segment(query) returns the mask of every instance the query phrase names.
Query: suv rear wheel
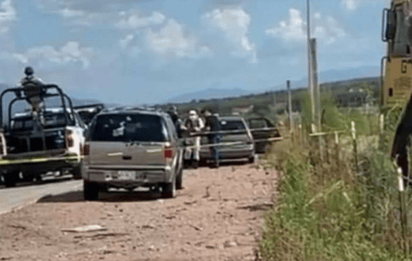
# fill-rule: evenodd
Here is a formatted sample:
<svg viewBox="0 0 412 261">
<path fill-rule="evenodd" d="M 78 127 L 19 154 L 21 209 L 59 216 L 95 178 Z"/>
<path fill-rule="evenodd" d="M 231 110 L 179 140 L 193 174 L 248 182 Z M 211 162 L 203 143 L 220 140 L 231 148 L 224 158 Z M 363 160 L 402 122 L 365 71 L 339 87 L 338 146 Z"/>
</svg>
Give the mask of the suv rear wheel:
<svg viewBox="0 0 412 261">
<path fill-rule="evenodd" d="M 174 198 L 176 195 L 176 176 L 171 183 L 166 183 L 162 185 L 162 197 L 167 198 Z"/>
<path fill-rule="evenodd" d="M 182 189 L 183 187 L 183 168 L 181 168 L 176 178 L 176 189 Z"/>
<path fill-rule="evenodd" d="M 92 182 L 84 181 L 83 188 L 83 195 L 85 200 L 96 200 L 98 199 L 99 191 L 99 187 L 97 183 Z"/>
<path fill-rule="evenodd" d="M 14 172 L 14 173 L 3 174 L 3 178 L 5 186 L 6 187 L 15 187 L 17 182 L 19 179 L 19 173 Z"/>
</svg>

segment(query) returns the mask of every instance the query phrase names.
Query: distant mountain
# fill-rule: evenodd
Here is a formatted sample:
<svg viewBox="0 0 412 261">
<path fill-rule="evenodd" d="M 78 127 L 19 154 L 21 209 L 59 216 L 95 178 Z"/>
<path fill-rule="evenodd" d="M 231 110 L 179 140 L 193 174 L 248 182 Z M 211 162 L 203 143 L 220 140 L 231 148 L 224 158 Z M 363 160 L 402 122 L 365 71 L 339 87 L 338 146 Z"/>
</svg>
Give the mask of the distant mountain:
<svg viewBox="0 0 412 261">
<path fill-rule="evenodd" d="M 354 79 L 376 77 L 380 75 L 380 67 L 376 66 L 363 66 L 361 67 L 348 68 L 340 70 L 331 70 L 323 71 L 318 74 L 318 80 L 320 84 L 323 83 L 343 81 Z M 308 87 L 308 80 L 306 75 L 299 80 L 291 81 L 291 88 L 293 89 L 303 87 Z M 285 84 L 281 84 L 270 88 L 265 88 L 253 93 L 259 93 L 269 91 L 286 89 L 286 79 Z"/>
<path fill-rule="evenodd" d="M 246 90 L 237 88 L 233 89 L 220 89 L 212 88 L 199 91 L 182 94 L 166 101 L 165 103 L 182 103 L 189 102 L 193 100 L 203 100 L 225 98 L 256 94 L 286 89 L 286 78 L 285 83 L 269 87 L 262 86 L 252 90 Z M 325 83 L 343 81 L 354 79 L 377 77 L 380 73 L 380 66 L 362 66 L 360 67 L 356 67 L 337 70 L 329 70 L 323 71 L 318 74 L 319 84 Z M 300 80 L 291 80 L 291 88 L 295 89 L 309 86 L 307 76 L 303 76 Z"/>
<path fill-rule="evenodd" d="M 167 103 L 178 103 L 189 102 L 195 99 L 196 100 L 200 100 L 200 99 L 204 100 L 218 98 L 235 97 L 249 94 L 250 92 L 238 88 L 230 89 L 221 89 L 209 88 L 211 89 L 207 89 L 195 92 L 188 93 L 180 95 L 177 96 L 168 100 Z"/>
</svg>

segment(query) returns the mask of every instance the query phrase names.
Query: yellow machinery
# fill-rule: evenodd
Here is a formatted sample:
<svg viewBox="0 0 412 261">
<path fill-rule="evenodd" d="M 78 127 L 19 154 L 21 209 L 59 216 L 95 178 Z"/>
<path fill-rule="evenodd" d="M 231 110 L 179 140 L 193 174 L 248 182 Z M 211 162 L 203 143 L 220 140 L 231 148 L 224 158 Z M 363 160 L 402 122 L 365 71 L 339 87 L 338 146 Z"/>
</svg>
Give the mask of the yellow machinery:
<svg viewBox="0 0 412 261">
<path fill-rule="evenodd" d="M 381 107 L 381 111 L 385 116 L 385 129 L 390 130 L 392 128 L 391 124 L 398 122 L 393 138 L 391 156 L 401 168 L 407 184 L 412 184 L 409 180 L 411 171 L 409 160 L 411 144 L 412 126 L 412 101 L 411 97 L 412 89 L 412 0 L 391 0 L 391 5 L 390 9 L 384 9 L 383 16 L 382 41 L 387 42 L 387 55 L 382 59 L 381 68 L 382 78 L 380 103 Z M 385 138 L 381 141 L 385 144 Z"/>
<path fill-rule="evenodd" d="M 388 108 L 392 108 L 397 105 L 404 107 L 406 103 L 409 99 L 412 92 L 412 0 L 391 0 L 391 5 L 390 9 L 384 9 L 383 14 L 382 40 L 387 43 L 387 55 L 382 59 L 381 68 L 382 79 L 381 90 L 380 104 L 383 111 Z"/>
</svg>

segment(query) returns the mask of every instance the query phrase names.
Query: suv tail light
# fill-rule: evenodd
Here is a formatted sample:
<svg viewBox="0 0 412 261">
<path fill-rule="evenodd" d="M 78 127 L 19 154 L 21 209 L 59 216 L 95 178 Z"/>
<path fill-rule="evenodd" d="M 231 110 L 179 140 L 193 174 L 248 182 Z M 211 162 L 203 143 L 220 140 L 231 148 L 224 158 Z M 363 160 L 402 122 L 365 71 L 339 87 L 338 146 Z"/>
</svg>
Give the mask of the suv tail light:
<svg viewBox="0 0 412 261">
<path fill-rule="evenodd" d="M 73 131 L 71 130 L 66 130 L 66 140 L 67 148 L 70 148 L 74 146 L 74 142 L 73 135 L 72 137 Z"/>
<path fill-rule="evenodd" d="M 164 153 L 164 157 L 167 158 L 173 158 L 173 148 L 171 147 L 165 147 Z"/>
<path fill-rule="evenodd" d="M 169 146 L 165 146 L 167 147 L 164 147 L 163 154 L 164 161 L 169 162 L 173 159 L 175 152 L 173 148 L 174 147 Z"/>
<path fill-rule="evenodd" d="M 84 156 L 89 156 L 90 152 L 90 146 L 89 144 L 85 144 L 83 145 L 82 154 Z"/>
</svg>

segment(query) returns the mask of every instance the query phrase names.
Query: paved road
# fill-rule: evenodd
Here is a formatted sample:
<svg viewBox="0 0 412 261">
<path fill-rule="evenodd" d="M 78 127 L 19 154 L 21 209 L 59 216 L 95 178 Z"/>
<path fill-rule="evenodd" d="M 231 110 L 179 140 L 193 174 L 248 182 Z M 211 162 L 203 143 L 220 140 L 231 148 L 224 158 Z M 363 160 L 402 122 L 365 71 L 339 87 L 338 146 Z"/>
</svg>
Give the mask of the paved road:
<svg viewBox="0 0 412 261">
<path fill-rule="evenodd" d="M 42 184 L 29 184 L 25 186 L 21 186 L 14 188 L 8 188 L 0 187 L 0 215 L 9 212 L 14 209 L 18 209 L 22 207 L 26 206 L 35 202 L 41 198 L 48 195 L 55 195 L 68 192 L 82 189 L 82 180 L 57 180 L 48 183 Z"/>
</svg>

